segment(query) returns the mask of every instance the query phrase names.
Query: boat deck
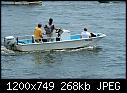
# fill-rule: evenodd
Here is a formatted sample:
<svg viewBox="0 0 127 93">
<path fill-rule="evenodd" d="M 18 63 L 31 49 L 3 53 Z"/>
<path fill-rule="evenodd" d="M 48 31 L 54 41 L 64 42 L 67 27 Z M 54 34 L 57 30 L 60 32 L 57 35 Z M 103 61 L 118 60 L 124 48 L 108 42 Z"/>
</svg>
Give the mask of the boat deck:
<svg viewBox="0 0 127 93">
<path fill-rule="evenodd" d="M 32 42 L 33 44 L 32 39 L 24 39 L 22 40 L 18 40 L 18 44 L 32 44 Z M 70 40 L 80 40 L 80 38 L 81 40 L 80 35 L 72 35 L 70 38 Z M 54 40 L 53 42 L 58 42 Z"/>
</svg>

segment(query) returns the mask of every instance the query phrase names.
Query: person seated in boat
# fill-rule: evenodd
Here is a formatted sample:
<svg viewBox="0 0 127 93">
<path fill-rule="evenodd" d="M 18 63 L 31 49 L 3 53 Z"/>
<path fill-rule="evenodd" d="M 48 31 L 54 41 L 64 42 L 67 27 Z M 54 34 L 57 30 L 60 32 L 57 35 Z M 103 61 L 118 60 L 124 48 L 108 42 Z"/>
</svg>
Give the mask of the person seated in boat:
<svg viewBox="0 0 127 93">
<path fill-rule="evenodd" d="M 36 28 L 35 26 L 34 35 L 35 42 L 39 42 L 38 43 L 42 41 L 43 36 L 42 32 L 43 34 L 42 25 L 43 24 L 38 24 Z"/>
<path fill-rule="evenodd" d="M 81 38 L 83 33 L 83 38 L 91 38 L 91 37 L 96 37 L 96 35 L 93 33 L 92 32 L 88 32 L 86 28 L 84 28 L 84 31 L 81 33 Z M 88 36 L 84 36 L 84 34 Z M 85 32 L 84 31 L 85 31 Z M 86 31 L 87 31 L 87 32 Z M 86 33 L 85 32 L 86 32 Z"/>
<path fill-rule="evenodd" d="M 44 26 L 44 30 L 45 29 L 48 40 L 48 41 L 52 41 L 54 39 L 50 37 L 54 36 L 53 35 L 53 31 L 55 30 L 55 27 L 53 23 L 53 19 L 51 18 L 50 17 L 48 24 Z"/>
<path fill-rule="evenodd" d="M 88 32 L 86 28 L 83 29 L 85 30 L 81 32 L 81 38 L 91 38 L 91 36 L 90 32 Z"/>
</svg>

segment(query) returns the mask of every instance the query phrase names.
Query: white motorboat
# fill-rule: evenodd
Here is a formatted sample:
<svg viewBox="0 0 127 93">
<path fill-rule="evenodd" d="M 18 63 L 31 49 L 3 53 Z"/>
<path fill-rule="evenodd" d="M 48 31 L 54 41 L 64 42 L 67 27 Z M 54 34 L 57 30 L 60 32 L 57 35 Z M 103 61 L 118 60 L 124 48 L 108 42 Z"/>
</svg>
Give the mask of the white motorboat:
<svg viewBox="0 0 127 93">
<path fill-rule="evenodd" d="M 78 48 L 88 46 L 95 46 L 100 40 L 106 36 L 105 34 L 99 33 L 93 33 L 97 36 L 96 37 L 88 38 L 81 38 L 80 35 L 81 34 L 71 35 L 69 30 L 63 30 L 63 33 L 62 33 L 60 38 L 52 37 L 52 41 L 46 42 L 42 42 L 38 43 L 34 41 L 33 35 L 17 36 L 19 37 L 10 36 L 4 37 L 4 46 L 8 49 L 22 51 L 29 51 L 44 50 L 62 49 L 74 48 Z"/>
<path fill-rule="evenodd" d="M 32 2 L 26 1 L 2 1 L 1 4 L 4 5 L 24 5 L 37 4 L 42 4 L 42 1 L 30 1 Z"/>
</svg>

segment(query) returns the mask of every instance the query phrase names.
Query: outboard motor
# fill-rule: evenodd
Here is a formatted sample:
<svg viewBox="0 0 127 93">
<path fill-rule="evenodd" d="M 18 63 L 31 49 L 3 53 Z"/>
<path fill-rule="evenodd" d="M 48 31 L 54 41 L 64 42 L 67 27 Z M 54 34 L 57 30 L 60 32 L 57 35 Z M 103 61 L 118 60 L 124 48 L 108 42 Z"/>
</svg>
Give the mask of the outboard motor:
<svg viewBox="0 0 127 93">
<path fill-rule="evenodd" d="M 60 37 L 63 32 L 63 30 L 59 28 L 57 30 L 56 28 L 57 37 Z"/>
<path fill-rule="evenodd" d="M 56 29 L 57 36 L 56 37 L 56 41 L 60 41 L 61 35 L 63 32 L 64 31 L 60 28 Z"/>
<path fill-rule="evenodd" d="M 8 49 L 14 50 L 16 42 L 16 39 L 12 36 L 6 36 L 8 37 L 4 37 L 4 46 Z"/>
</svg>

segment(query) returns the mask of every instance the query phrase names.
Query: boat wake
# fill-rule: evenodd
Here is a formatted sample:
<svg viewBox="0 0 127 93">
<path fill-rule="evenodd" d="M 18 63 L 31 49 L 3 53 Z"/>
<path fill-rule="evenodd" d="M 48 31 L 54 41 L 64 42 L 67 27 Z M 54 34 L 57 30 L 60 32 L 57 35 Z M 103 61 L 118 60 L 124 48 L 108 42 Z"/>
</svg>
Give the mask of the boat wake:
<svg viewBox="0 0 127 93">
<path fill-rule="evenodd" d="M 31 51 L 23 52 L 21 52 L 26 54 L 27 53 L 31 54 L 29 53 L 38 53 L 36 52 L 41 53 L 54 52 L 73 52 L 80 51 L 84 50 L 93 51 L 100 49 L 101 48 L 93 46 L 90 46 L 86 47 L 74 48 L 62 49 L 58 49 L 46 50 L 42 50 L 38 51 L 40 50 L 36 51 Z"/>
<path fill-rule="evenodd" d="M 85 47 L 76 48 L 62 49 L 57 49 L 53 50 L 55 49 L 51 50 L 47 50 L 37 51 L 33 51 L 21 52 L 15 51 L 10 50 L 3 46 L 1 46 L 1 54 L 2 56 L 13 55 L 17 55 L 17 53 L 18 52 L 18 54 L 27 54 L 28 53 L 29 54 L 37 52 L 45 53 L 48 52 L 52 52 L 50 51 L 55 52 L 73 52 L 85 50 L 90 51 L 95 51 L 99 49 L 100 51 L 100 48 L 95 46 L 91 46 Z"/>
<path fill-rule="evenodd" d="M 98 47 L 92 46 L 87 46 L 89 47 L 84 47 L 76 48 L 64 49 L 58 49 L 60 50 L 57 49 L 52 51 L 63 51 L 71 52 L 75 51 L 73 52 L 77 51 L 86 50 L 91 50 L 91 51 L 96 49 Z"/>
<path fill-rule="evenodd" d="M 11 54 L 15 54 L 15 52 L 6 48 L 7 47 L 1 46 L 1 55 L 6 55 Z"/>
</svg>

